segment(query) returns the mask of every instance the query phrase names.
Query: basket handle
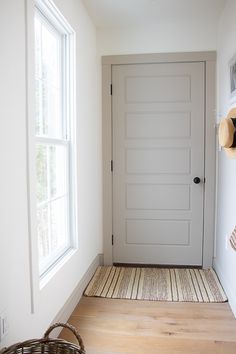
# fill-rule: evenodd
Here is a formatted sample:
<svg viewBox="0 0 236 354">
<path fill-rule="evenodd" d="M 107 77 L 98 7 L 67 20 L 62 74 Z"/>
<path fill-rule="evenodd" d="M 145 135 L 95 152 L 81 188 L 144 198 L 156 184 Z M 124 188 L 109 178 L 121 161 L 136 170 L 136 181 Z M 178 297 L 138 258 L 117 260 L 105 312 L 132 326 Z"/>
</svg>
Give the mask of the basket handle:
<svg viewBox="0 0 236 354">
<path fill-rule="evenodd" d="M 44 336 L 45 340 L 47 338 L 49 338 L 49 333 L 50 335 L 51 331 L 58 327 L 63 327 L 68 329 L 73 333 L 77 340 L 79 344 L 81 349 L 85 352 L 85 348 L 82 339 L 77 330 L 75 327 L 67 323 L 66 324 L 62 323 L 56 323 L 52 325 L 51 325 L 45 333 Z"/>
</svg>

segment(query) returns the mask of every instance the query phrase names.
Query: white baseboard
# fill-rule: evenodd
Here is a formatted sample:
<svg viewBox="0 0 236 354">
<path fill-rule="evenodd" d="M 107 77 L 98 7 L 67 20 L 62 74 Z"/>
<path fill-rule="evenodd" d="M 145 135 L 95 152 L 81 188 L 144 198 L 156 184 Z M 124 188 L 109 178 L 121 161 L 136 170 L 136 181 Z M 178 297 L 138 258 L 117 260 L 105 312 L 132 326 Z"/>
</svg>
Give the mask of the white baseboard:
<svg viewBox="0 0 236 354">
<path fill-rule="evenodd" d="M 96 268 L 100 265 L 103 265 L 103 254 L 98 254 L 95 258 L 82 278 L 79 282 L 75 289 L 62 308 L 52 322 L 52 323 L 63 322 L 61 323 L 66 323 L 80 300 L 87 285 L 95 272 Z M 62 329 L 58 328 L 53 331 L 53 337 L 57 337 Z"/>
<path fill-rule="evenodd" d="M 214 261 L 214 268 L 218 276 L 221 283 L 228 298 L 228 301 L 232 311 L 236 319 L 236 295 L 232 288 L 230 283 L 227 278 L 222 271 L 216 259 Z"/>
</svg>

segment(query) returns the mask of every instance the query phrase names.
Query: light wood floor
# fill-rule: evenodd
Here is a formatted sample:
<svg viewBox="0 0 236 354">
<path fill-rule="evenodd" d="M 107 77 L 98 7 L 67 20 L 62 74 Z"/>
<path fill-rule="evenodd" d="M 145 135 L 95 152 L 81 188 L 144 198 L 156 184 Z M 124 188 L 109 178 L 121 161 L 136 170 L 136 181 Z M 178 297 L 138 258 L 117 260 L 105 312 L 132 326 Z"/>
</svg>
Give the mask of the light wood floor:
<svg viewBox="0 0 236 354">
<path fill-rule="evenodd" d="M 236 321 L 229 307 L 228 303 L 216 304 L 178 303 L 164 302 L 155 302 L 131 300 L 121 300 L 83 297 L 70 318 L 69 322 L 77 328 L 84 341 L 87 354 L 184 354 L 236 354 Z M 63 330 L 59 337 L 76 342 L 71 334 L 67 330 Z"/>
</svg>

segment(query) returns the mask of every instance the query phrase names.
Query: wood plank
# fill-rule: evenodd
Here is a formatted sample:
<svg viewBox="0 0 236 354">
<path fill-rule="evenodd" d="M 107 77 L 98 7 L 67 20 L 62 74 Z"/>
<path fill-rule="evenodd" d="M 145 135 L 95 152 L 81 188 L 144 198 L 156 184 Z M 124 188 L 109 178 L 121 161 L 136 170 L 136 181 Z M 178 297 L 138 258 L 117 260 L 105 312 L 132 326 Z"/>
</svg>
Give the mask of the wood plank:
<svg viewBox="0 0 236 354">
<path fill-rule="evenodd" d="M 76 327 L 83 339 L 87 354 L 155 354 L 196 354 L 200 353 L 215 354 L 236 354 L 236 321 L 227 303 L 214 304 L 182 303 L 108 299 L 83 297 L 75 309 L 68 322 Z M 59 337 L 76 343 L 76 339 L 67 330 L 63 330 Z"/>
</svg>

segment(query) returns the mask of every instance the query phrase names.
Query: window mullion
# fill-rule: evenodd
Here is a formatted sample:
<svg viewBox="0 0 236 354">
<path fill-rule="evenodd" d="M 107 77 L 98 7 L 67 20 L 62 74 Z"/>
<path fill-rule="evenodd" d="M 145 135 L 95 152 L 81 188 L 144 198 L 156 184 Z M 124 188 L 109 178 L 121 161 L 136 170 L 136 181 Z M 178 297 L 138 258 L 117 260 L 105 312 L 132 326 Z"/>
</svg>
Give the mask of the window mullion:
<svg viewBox="0 0 236 354">
<path fill-rule="evenodd" d="M 40 144 L 51 145 L 59 145 L 68 146 L 70 142 L 67 140 L 62 139 L 58 139 L 46 137 L 42 137 L 36 136 L 36 143 Z"/>
<path fill-rule="evenodd" d="M 66 194 L 62 194 L 54 197 L 50 199 L 48 199 L 38 204 L 38 208 L 41 208 L 45 206 L 51 202 L 64 198 L 68 196 L 68 193 L 64 193 Z"/>
</svg>

